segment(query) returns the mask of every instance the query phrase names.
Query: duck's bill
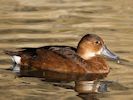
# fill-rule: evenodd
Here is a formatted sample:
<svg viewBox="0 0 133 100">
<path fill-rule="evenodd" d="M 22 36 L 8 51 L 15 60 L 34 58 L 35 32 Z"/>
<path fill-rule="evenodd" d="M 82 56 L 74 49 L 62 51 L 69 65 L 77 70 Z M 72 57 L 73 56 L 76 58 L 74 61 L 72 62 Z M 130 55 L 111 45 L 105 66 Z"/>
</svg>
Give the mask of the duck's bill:
<svg viewBox="0 0 133 100">
<path fill-rule="evenodd" d="M 110 51 L 106 46 L 106 44 L 103 48 L 102 53 L 103 55 L 111 59 L 116 60 L 119 62 L 119 57 Z"/>
</svg>

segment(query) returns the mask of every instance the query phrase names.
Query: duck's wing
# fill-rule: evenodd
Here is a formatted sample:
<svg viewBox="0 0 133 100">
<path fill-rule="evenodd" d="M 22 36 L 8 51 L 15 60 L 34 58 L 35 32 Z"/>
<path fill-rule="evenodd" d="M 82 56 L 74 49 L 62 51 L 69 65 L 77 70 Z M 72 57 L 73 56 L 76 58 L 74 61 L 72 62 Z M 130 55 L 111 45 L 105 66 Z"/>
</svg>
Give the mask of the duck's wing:
<svg viewBox="0 0 133 100">
<path fill-rule="evenodd" d="M 45 46 L 37 48 L 20 48 L 23 49 L 19 51 L 19 54 L 24 53 L 22 54 L 26 53 L 33 54 L 31 55 L 36 55 L 37 54 L 37 50 L 45 51 L 44 50 L 44 49 L 47 50 L 49 50 L 56 53 L 61 55 L 62 56 L 70 58 L 68 57 L 72 58 L 70 57 L 73 56 L 75 53 L 76 55 L 76 48 L 69 46 L 58 46 L 54 45 L 56 46 Z"/>
<path fill-rule="evenodd" d="M 87 65 L 86 61 L 79 56 L 76 52 L 76 48 L 68 46 L 46 46 L 48 47 L 43 47 L 43 49 L 46 49 L 58 54 L 64 58 L 66 58 L 70 60 L 76 64 L 78 64 L 80 66 L 85 66 L 83 67 L 87 66 Z"/>
<path fill-rule="evenodd" d="M 70 58 L 75 55 L 76 55 L 76 49 L 72 47 L 51 47 L 47 49 L 50 50 L 56 53 L 61 55 L 62 56 L 69 58 Z"/>
<path fill-rule="evenodd" d="M 65 54 L 62 52 L 66 51 L 70 52 L 69 51 L 74 53 L 75 51 L 76 53 L 76 48 L 69 46 L 58 46 L 54 45 L 52 46 L 44 46 L 36 48 L 20 48 L 23 49 L 19 52 L 28 53 L 32 53 L 30 52 L 35 53 L 37 53 L 35 52 L 39 49 L 44 50 L 42 49 L 49 50 L 50 50 L 60 54 Z"/>
</svg>

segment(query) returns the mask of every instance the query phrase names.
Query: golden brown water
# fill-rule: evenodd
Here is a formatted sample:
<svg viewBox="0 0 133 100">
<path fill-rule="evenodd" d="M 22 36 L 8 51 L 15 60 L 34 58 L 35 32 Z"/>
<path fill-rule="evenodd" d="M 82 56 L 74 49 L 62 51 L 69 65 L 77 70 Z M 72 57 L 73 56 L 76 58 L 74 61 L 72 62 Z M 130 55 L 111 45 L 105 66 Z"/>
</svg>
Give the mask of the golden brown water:
<svg viewBox="0 0 133 100">
<path fill-rule="evenodd" d="M 120 56 L 123 60 L 121 64 L 117 64 L 110 61 L 108 62 L 111 68 L 111 71 L 107 79 L 115 81 L 119 83 L 109 87 L 109 92 L 100 95 L 97 99 L 104 100 L 133 100 L 133 49 L 132 45 L 133 41 L 133 18 L 133 1 L 131 0 L 69 0 L 0 0 L 0 62 L 0 100 L 62 100 L 81 100 L 81 96 L 77 96 L 77 93 L 72 89 L 66 89 L 62 87 L 54 86 L 51 83 L 43 81 L 37 78 L 31 78 L 27 77 L 14 79 L 14 73 L 4 70 L 10 67 L 11 63 L 10 58 L 6 55 L 2 53 L 2 49 L 14 49 L 22 47 L 35 47 L 47 45 L 65 45 L 76 46 L 77 43 L 82 36 L 86 33 L 94 33 L 99 35 L 104 38 L 105 41 L 109 48 Z M 90 97 L 86 97 L 85 100 Z"/>
</svg>

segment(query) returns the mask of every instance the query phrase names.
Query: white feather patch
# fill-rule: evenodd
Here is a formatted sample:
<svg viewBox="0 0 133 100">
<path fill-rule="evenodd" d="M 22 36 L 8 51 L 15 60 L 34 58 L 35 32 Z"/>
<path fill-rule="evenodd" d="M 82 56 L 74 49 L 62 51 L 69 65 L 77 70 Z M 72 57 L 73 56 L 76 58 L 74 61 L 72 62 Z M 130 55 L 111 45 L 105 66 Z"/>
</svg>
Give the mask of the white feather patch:
<svg viewBox="0 0 133 100">
<path fill-rule="evenodd" d="M 12 59 L 16 64 L 20 64 L 21 62 L 21 57 L 19 56 L 13 56 Z"/>
</svg>

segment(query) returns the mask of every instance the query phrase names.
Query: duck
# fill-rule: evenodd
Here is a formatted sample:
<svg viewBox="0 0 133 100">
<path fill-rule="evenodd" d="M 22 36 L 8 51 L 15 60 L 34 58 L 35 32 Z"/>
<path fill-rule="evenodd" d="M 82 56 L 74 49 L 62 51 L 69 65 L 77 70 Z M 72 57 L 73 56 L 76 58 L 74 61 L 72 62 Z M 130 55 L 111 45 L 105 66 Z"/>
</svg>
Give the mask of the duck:
<svg viewBox="0 0 133 100">
<path fill-rule="evenodd" d="M 107 63 L 105 57 L 109 58 L 113 60 L 119 60 L 119 57 L 113 53 L 109 50 L 101 37 L 95 34 L 87 34 L 82 37 L 77 46 L 77 48 L 69 46 L 60 46 L 56 45 L 50 46 L 46 46 L 34 48 L 22 48 L 21 50 L 17 51 L 11 51 L 5 50 L 4 52 L 12 58 L 14 64 L 20 65 L 22 67 L 27 67 L 29 66 L 37 69 L 43 71 L 50 71 L 59 73 L 70 74 L 87 75 L 89 76 L 88 80 L 90 81 L 100 79 L 104 79 L 109 74 L 110 70 L 110 68 Z"/>
</svg>

